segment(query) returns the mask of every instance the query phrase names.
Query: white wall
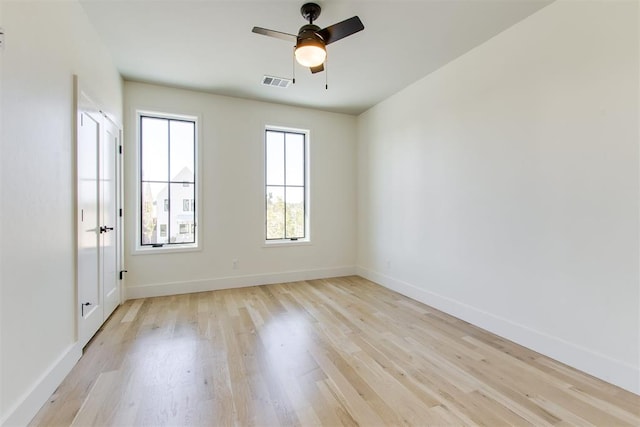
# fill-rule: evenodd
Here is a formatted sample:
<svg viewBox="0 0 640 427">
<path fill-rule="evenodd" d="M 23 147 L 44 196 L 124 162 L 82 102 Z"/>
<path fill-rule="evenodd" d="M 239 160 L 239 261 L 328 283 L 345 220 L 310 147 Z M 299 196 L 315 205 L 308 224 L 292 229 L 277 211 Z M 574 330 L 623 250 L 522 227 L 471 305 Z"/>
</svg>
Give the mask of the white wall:
<svg viewBox="0 0 640 427">
<path fill-rule="evenodd" d="M 74 348 L 76 303 L 75 288 L 74 188 L 73 101 L 72 74 L 78 74 L 83 85 L 90 90 L 105 109 L 120 120 L 122 115 L 122 84 L 109 56 L 91 27 L 80 5 L 75 1 L 3 1 L 0 25 L 6 32 L 6 46 L 0 53 L 2 60 L 2 131 L 0 164 L 1 172 L 1 282 L 1 383 L 0 424 L 11 425 L 26 424 L 53 391 L 80 354 L 80 349 Z"/>
<path fill-rule="evenodd" d="M 358 125 L 358 266 L 362 275 L 639 394 L 639 306 L 638 113 L 638 2 L 558 2 L 549 6 L 359 116 Z"/>
<path fill-rule="evenodd" d="M 125 82 L 125 205 L 130 207 L 125 215 L 126 240 L 125 255 L 127 294 L 128 298 L 179 293 L 355 273 L 356 151 L 356 117 L 233 98 L 139 83 Z M 136 236 L 136 132 L 135 113 L 138 108 L 154 111 L 200 116 L 202 132 L 201 151 L 201 220 L 199 227 L 202 239 L 202 251 L 173 254 L 132 254 Z M 264 248 L 264 170 L 263 145 L 265 125 L 285 126 L 310 130 L 311 245 Z M 239 259 L 238 269 L 232 269 L 232 259 Z"/>
</svg>

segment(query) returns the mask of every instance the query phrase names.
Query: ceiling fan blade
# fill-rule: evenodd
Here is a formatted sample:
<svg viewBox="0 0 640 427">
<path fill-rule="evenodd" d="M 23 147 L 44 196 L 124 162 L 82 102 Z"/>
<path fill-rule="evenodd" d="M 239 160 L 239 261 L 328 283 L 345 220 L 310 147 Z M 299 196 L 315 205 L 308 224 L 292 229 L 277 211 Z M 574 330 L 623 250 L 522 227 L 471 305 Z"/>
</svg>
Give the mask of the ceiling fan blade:
<svg viewBox="0 0 640 427">
<path fill-rule="evenodd" d="M 263 28 L 259 27 L 253 27 L 252 32 L 258 34 L 277 38 L 296 43 L 297 39 L 296 35 L 285 33 L 273 30 Z"/>
<path fill-rule="evenodd" d="M 364 25 L 363 24 L 358 16 L 353 17 L 320 30 L 318 33 L 324 40 L 325 44 L 329 44 L 360 31 L 364 29 Z"/>
<path fill-rule="evenodd" d="M 321 64 L 315 67 L 310 67 L 311 73 L 313 74 L 324 71 L 324 66 L 325 65 Z"/>
</svg>

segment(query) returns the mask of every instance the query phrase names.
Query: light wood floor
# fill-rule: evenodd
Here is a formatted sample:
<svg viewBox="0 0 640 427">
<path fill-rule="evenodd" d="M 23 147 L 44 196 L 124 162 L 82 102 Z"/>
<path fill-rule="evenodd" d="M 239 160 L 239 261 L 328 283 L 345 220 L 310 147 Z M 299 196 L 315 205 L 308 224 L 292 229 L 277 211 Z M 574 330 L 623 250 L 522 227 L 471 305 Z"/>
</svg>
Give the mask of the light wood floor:
<svg viewBox="0 0 640 427">
<path fill-rule="evenodd" d="M 84 356 L 32 422 L 33 426 L 74 425 L 153 426 L 348 425 L 486 425 L 580 425 L 615 426 L 640 425 L 640 397 L 603 382 L 358 277 L 349 277 L 128 301 L 118 309 L 86 349 Z"/>
</svg>

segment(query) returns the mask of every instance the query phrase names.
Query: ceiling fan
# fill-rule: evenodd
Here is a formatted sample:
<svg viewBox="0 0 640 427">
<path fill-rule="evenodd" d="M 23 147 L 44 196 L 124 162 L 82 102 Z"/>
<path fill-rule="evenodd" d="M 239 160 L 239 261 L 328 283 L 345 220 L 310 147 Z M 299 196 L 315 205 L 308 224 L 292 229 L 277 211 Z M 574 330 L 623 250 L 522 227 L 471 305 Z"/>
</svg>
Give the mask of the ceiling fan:
<svg viewBox="0 0 640 427">
<path fill-rule="evenodd" d="M 298 63 L 306 67 L 309 67 L 312 73 L 323 72 L 326 55 L 326 45 L 327 45 L 365 29 L 358 15 L 322 29 L 312 23 L 319 17 L 322 8 L 316 3 L 305 3 L 301 8 L 301 13 L 304 19 L 309 21 L 309 24 L 303 25 L 300 29 L 297 35 L 267 29 L 259 27 L 254 27 L 252 31 L 255 33 L 295 42 L 295 57 Z"/>
</svg>

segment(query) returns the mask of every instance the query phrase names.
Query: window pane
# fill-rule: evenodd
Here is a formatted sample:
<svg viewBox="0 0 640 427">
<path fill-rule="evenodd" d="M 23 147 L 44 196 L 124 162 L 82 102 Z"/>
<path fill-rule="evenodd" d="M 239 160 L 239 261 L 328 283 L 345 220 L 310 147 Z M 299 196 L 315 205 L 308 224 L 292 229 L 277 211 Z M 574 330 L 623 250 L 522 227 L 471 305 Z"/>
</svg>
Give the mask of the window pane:
<svg viewBox="0 0 640 427">
<path fill-rule="evenodd" d="M 286 185 L 304 186 L 304 135 L 291 133 L 288 133 L 286 137 Z"/>
<path fill-rule="evenodd" d="M 194 139 L 195 123 L 191 122 L 171 120 L 170 123 L 170 175 L 172 181 L 181 181 L 194 182 Z"/>
<path fill-rule="evenodd" d="M 266 136 L 266 185 L 285 185 L 284 176 L 284 133 L 278 132 L 267 131 Z"/>
<path fill-rule="evenodd" d="M 167 243 L 166 235 L 163 237 L 159 225 L 167 224 L 168 213 L 163 208 L 164 204 L 163 202 L 167 197 L 167 188 L 166 184 L 149 183 L 147 182 L 142 184 L 142 207 L 141 218 L 142 222 L 141 233 L 142 244 L 148 244 Z"/>
<path fill-rule="evenodd" d="M 195 186 L 191 184 L 186 185 L 182 183 L 172 183 L 170 186 L 170 204 L 169 227 L 169 243 L 191 243 L 195 242 L 195 237 L 191 225 L 195 223 L 195 212 L 191 208 L 190 200 L 194 199 L 194 190 Z"/>
<path fill-rule="evenodd" d="M 169 168 L 168 161 L 168 121 L 165 119 L 161 119 L 146 117 L 141 117 L 141 147 L 142 169 L 142 180 L 153 181 L 167 181 Z"/>
<path fill-rule="evenodd" d="M 271 240 L 276 239 L 304 239 L 307 227 L 305 214 L 306 200 L 306 166 L 307 157 L 305 152 L 307 148 L 305 133 L 284 131 L 266 130 L 265 145 L 266 183 L 266 217 L 266 238 Z"/>
<path fill-rule="evenodd" d="M 304 238 L 304 188 L 300 187 L 286 187 L 286 239 L 295 238 Z"/>
<path fill-rule="evenodd" d="M 188 119 L 172 119 L 161 117 L 140 116 L 140 170 L 142 192 L 141 197 L 141 245 L 195 243 L 195 222 L 196 202 L 195 197 L 196 147 L 196 122 Z"/>
<path fill-rule="evenodd" d="M 267 239 L 281 239 L 285 238 L 284 226 L 285 222 L 284 187 L 274 187 L 268 186 L 266 192 L 266 218 Z"/>
</svg>

